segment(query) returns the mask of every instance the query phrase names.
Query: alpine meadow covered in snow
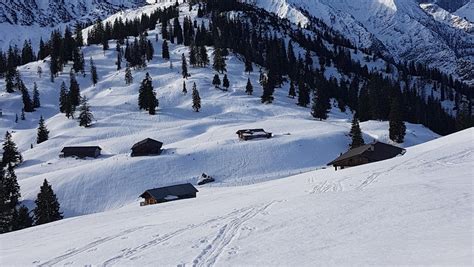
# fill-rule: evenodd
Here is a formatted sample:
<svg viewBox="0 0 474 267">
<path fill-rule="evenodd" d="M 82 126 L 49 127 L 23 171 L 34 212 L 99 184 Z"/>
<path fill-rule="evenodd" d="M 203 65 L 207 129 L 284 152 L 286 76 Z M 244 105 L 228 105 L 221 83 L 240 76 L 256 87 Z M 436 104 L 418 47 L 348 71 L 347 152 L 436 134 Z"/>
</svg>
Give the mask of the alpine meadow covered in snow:
<svg viewBox="0 0 474 267">
<path fill-rule="evenodd" d="M 377 1 L 227 0 L 77 1 L 77 5 L 49 0 L 9 0 L 0 4 L 0 133 L 3 137 L 0 168 L 0 265 L 5 266 L 218 266 L 473 265 L 473 238 L 474 118 L 472 108 L 474 97 L 474 49 L 472 1 L 381 0 Z"/>
</svg>

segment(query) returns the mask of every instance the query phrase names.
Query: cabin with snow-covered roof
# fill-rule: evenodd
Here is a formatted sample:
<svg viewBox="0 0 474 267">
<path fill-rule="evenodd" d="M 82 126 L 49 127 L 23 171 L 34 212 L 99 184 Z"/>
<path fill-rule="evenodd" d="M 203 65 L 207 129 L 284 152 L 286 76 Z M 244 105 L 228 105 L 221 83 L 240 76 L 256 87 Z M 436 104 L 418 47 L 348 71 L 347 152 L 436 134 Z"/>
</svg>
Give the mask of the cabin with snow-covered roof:
<svg viewBox="0 0 474 267">
<path fill-rule="evenodd" d="M 140 203 L 140 206 L 151 205 L 180 199 L 195 198 L 198 191 L 192 184 L 188 183 L 184 184 L 181 184 L 170 186 L 152 189 L 147 190 L 139 196 L 144 199 L 144 201 Z"/>
</svg>

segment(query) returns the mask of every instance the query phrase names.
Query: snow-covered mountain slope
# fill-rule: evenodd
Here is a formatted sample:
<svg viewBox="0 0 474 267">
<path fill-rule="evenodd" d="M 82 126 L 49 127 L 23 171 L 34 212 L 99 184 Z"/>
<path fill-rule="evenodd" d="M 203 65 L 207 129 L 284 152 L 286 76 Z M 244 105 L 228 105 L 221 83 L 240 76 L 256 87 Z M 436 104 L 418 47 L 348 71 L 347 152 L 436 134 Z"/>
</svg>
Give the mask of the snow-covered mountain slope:
<svg viewBox="0 0 474 267">
<path fill-rule="evenodd" d="M 128 8 L 134 8 L 142 6 L 146 4 L 146 0 L 75 0 L 71 1 L 51 0 L 2 0 L 0 3 L 0 36 L 0 49 L 6 50 L 9 45 L 15 45 L 21 46 L 25 40 L 31 39 L 36 51 L 41 36 L 45 40 L 49 39 L 49 36 L 52 30 L 58 28 L 63 28 L 67 25 L 73 25 L 77 22 L 92 22 L 99 18 L 102 19 L 119 11 Z"/>
<path fill-rule="evenodd" d="M 250 76 L 244 73 L 244 63 L 232 53 L 227 62 L 228 75 L 232 85 L 228 93 L 214 88 L 211 83 L 214 72 L 209 68 L 190 68 L 191 78 L 186 81 L 189 92 L 194 81 L 201 94 L 203 110 L 195 114 L 191 108 L 191 94 L 182 95 L 181 53 L 188 54 L 188 48 L 178 45 L 170 45 L 172 60 L 176 66 L 171 70 L 169 62 L 161 58 L 162 41 L 155 42 L 154 37 L 158 30 L 148 32 L 155 49 L 155 56 L 146 69 L 133 71 L 134 85 L 125 86 L 123 69 L 118 72 L 113 64 L 117 53 L 112 49 L 104 52 L 100 46 L 84 47 L 85 59 L 93 58 L 99 71 L 100 82 L 94 87 L 91 83 L 90 76 L 78 77 L 82 93 L 89 98 L 96 121 L 95 125 L 90 129 L 79 128 L 76 120 L 67 120 L 63 114 L 58 113 L 59 88 L 62 81 L 69 83 L 69 65 L 53 84 L 46 75 L 39 79 L 36 70 L 40 65 L 45 73 L 49 73 L 48 62 L 35 62 L 19 67 L 22 78 L 28 88 L 32 88 L 33 82 L 37 82 L 43 107 L 31 114 L 27 114 L 27 120 L 14 123 L 15 114 L 19 114 L 22 105 L 20 95 L 3 93 L 0 97 L 3 115 L 0 120 L 0 133 L 13 129 L 15 140 L 23 154 L 25 161 L 16 171 L 19 178 L 23 197 L 30 205 L 35 198 L 40 184 L 46 177 L 53 185 L 67 217 L 113 209 L 133 202 L 144 189 L 182 182 L 192 182 L 202 171 L 214 176 L 219 186 L 248 184 L 287 176 L 320 168 L 348 147 L 351 114 L 332 109 L 329 121 L 318 122 L 312 119 L 309 108 L 298 107 L 295 100 L 287 98 L 288 84 L 275 93 L 276 101 L 270 105 L 260 104 L 261 87 L 258 83 L 258 71 L 253 72 Z M 157 116 L 150 116 L 138 110 L 137 103 L 139 82 L 144 78 L 146 72 L 151 73 L 160 103 L 160 108 Z M 64 145 L 100 145 L 105 155 L 95 160 L 58 159 L 58 155 Z M 160 157 L 130 158 L 129 153 L 133 144 L 147 137 L 151 137 L 164 142 L 164 152 Z M 251 142 L 239 142 L 235 134 L 237 129 L 262 127 L 275 134 L 273 139 Z M 439 137 L 423 126 L 408 124 L 408 132 L 404 146 L 411 146 Z M 365 122 L 362 126 L 367 142 L 375 138 L 388 142 L 388 122 Z M 51 133 L 50 140 L 31 149 L 29 145 L 35 143 L 37 122 L 41 114 L 47 119 L 47 126 Z M 248 96 L 243 92 L 248 76 L 255 88 L 254 96 Z M 383 62 L 371 62 L 370 68 L 384 68 Z M 326 73 L 330 75 L 340 75 L 331 66 Z M 187 6 L 182 6 L 181 20 L 186 15 Z M 147 12 L 156 8 L 148 5 L 140 12 Z M 123 16 L 136 16 L 135 12 L 123 12 Z M 115 47 L 115 43 L 110 41 L 110 47 Z M 358 56 L 361 60 L 364 56 L 359 52 Z M 209 57 L 213 54 L 210 48 Z"/>
<path fill-rule="evenodd" d="M 420 7 L 429 14 L 436 20 L 445 24 L 449 25 L 454 28 L 458 28 L 464 30 L 469 33 L 474 33 L 474 25 L 471 21 L 460 16 L 455 15 L 443 9 L 435 4 L 421 4 Z"/>
<path fill-rule="evenodd" d="M 438 21 L 432 16 L 424 11 L 415 0 L 385 0 L 381 1 L 363 0 L 316 0 L 312 1 L 292 0 L 250 0 L 246 1 L 260 7 L 304 26 L 311 20 L 311 16 L 320 19 L 341 33 L 359 47 L 370 48 L 400 60 L 409 60 L 418 62 L 442 69 L 448 73 L 452 73 L 470 83 L 474 82 L 474 36 L 463 29 L 455 28 L 450 24 Z"/>
<path fill-rule="evenodd" d="M 319 170 L 257 185 L 225 188 L 201 187 L 197 198 L 144 207 L 136 202 L 120 210 L 68 219 L 0 236 L 0 253 L 3 265 L 36 265 L 43 266 L 60 265 L 143 266 L 159 264 L 165 266 L 248 266 L 252 265 L 265 266 L 281 265 L 294 266 L 335 265 L 472 265 L 472 208 L 473 194 L 472 181 L 474 165 L 474 129 L 467 130 L 420 145 L 408 148 L 405 155 L 381 162 L 337 171 L 331 169 Z"/>
<path fill-rule="evenodd" d="M 468 3 L 456 11 L 455 14 L 459 16 L 467 19 L 471 21 L 472 22 L 474 22 L 474 0 L 470 0 Z"/>
</svg>

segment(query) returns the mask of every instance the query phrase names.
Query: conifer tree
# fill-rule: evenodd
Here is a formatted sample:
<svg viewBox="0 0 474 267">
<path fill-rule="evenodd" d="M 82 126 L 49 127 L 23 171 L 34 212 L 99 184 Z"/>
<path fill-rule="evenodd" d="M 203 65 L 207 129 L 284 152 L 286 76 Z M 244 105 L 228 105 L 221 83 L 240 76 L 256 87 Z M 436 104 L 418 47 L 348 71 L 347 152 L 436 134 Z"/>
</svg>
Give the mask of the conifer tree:
<svg viewBox="0 0 474 267">
<path fill-rule="evenodd" d="M 252 62 L 250 58 L 251 57 L 247 55 L 245 58 L 245 72 L 247 72 L 250 76 L 250 74 L 253 70 L 253 66 Z"/>
<path fill-rule="evenodd" d="M 42 75 L 43 71 L 41 67 L 42 66 L 38 66 L 37 69 L 37 73 L 39 78 L 42 78 Z"/>
<path fill-rule="evenodd" d="M 70 81 L 69 96 L 71 103 L 71 105 L 76 106 L 78 106 L 80 102 L 80 88 L 75 76 L 75 75 L 72 69 L 71 68 L 70 77 Z"/>
<path fill-rule="evenodd" d="M 72 104 L 72 101 L 70 91 L 67 95 L 66 99 L 65 110 L 65 115 L 68 119 L 70 118 L 74 118 L 74 114 L 76 109 L 76 106 Z"/>
<path fill-rule="evenodd" d="M 224 73 L 226 70 L 226 63 L 224 58 L 222 54 L 222 50 L 220 48 L 216 48 L 214 52 L 213 65 L 213 69 L 219 73 Z"/>
<path fill-rule="evenodd" d="M 350 134 L 352 141 L 350 145 L 350 147 L 351 149 L 359 147 L 365 144 L 359 124 L 359 122 L 356 114 L 354 114 L 351 127 Z"/>
<path fill-rule="evenodd" d="M 298 85 L 298 105 L 306 108 L 310 101 L 310 95 L 309 90 L 307 86 L 304 81 L 303 82 L 301 78 Z"/>
<path fill-rule="evenodd" d="M 127 67 L 125 73 L 125 81 L 126 85 L 129 85 L 133 83 L 133 78 L 131 70 L 129 67 Z"/>
<path fill-rule="evenodd" d="M 248 94 L 246 95 L 252 95 L 253 93 L 253 87 L 251 83 L 250 78 L 249 77 L 247 83 L 246 87 L 246 91 L 244 91 Z"/>
<path fill-rule="evenodd" d="M 263 103 L 267 104 L 272 103 L 274 99 L 273 94 L 275 88 L 274 85 L 274 81 L 268 78 L 269 77 L 264 77 L 262 80 L 263 93 L 261 97 L 261 103 Z"/>
<path fill-rule="evenodd" d="M 76 23 L 75 28 L 75 43 L 77 47 L 82 47 L 84 44 L 82 32 L 82 25 L 80 23 Z"/>
<path fill-rule="evenodd" d="M 215 74 L 213 78 L 212 84 L 216 87 L 214 88 L 219 88 L 221 84 L 221 81 L 218 74 Z"/>
<path fill-rule="evenodd" d="M 66 85 L 63 80 L 60 88 L 59 101 L 59 108 L 61 113 L 65 113 L 66 109 L 66 107 L 68 100 L 68 93 L 66 89 Z"/>
<path fill-rule="evenodd" d="M 192 107 L 195 112 L 199 112 L 199 111 L 201 108 L 201 99 L 199 93 L 197 89 L 196 83 L 194 83 L 193 86 L 192 91 L 192 95 L 193 103 Z"/>
<path fill-rule="evenodd" d="M 0 169 L 0 233 L 10 232 L 13 228 L 15 216 L 16 207 L 18 204 L 20 197 L 21 197 L 19 187 L 13 166 L 9 162 L 6 174 L 3 168 Z"/>
<path fill-rule="evenodd" d="M 196 67 L 198 63 L 198 51 L 196 46 L 195 46 L 193 42 L 190 46 L 190 64 L 194 67 Z"/>
<path fill-rule="evenodd" d="M 204 45 L 199 48 L 199 57 L 197 57 L 201 60 L 199 60 L 199 64 L 201 67 L 205 67 L 205 66 L 209 65 L 209 58 L 208 56 L 206 47 Z"/>
<path fill-rule="evenodd" d="M 228 79 L 227 74 L 225 74 L 223 80 L 223 86 L 225 89 L 225 91 L 228 91 L 229 86 L 230 88 L 230 83 Z"/>
<path fill-rule="evenodd" d="M 20 117 L 21 119 L 22 120 L 26 120 L 24 108 L 22 108 Z"/>
<path fill-rule="evenodd" d="M 313 100 L 312 111 L 311 113 L 313 117 L 319 119 L 319 120 L 323 120 L 327 119 L 327 115 L 329 111 L 330 107 L 330 100 L 326 95 L 324 90 L 320 88 L 314 92 L 313 96 Z"/>
<path fill-rule="evenodd" d="M 183 94 L 187 94 L 186 82 L 184 80 L 183 83 L 183 89 L 182 90 Z"/>
<path fill-rule="evenodd" d="M 117 58 L 116 63 L 117 67 L 117 71 L 121 69 L 122 68 L 121 66 L 122 58 L 120 45 L 117 41 L 116 52 L 117 50 Z"/>
<path fill-rule="evenodd" d="M 189 76 L 187 65 L 187 61 L 185 56 L 183 52 L 182 57 L 182 72 L 183 78 L 186 78 L 186 80 Z"/>
<path fill-rule="evenodd" d="M 12 166 L 15 166 L 23 161 L 23 160 L 22 156 L 13 140 L 11 134 L 7 131 L 5 136 L 5 140 L 3 144 L 2 166 L 7 166 L 8 164 L 12 164 Z"/>
<path fill-rule="evenodd" d="M 23 108 L 25 112 L 31 112 L 35 111 L 30 95 L 25 85 L 21 81 L 20 88 L 22 94 Z"/>
<path fill-rule="evenodd" d="M 292 80 L 291 80 L 289 89 L 288 96 L 294 99 L 296 95 L 296 92 L 294 84 Z"/>
<path fill-rule="evenodd" d="M 37 132 L 37 144 L 39 144 L 49 139 L 49 132 L 46 127 L 45 122 L 42 116 L 40 118 L 38 127 Z"/>
<path fill-rule="evenodd" d="M 15 114 L 15 123 L 18 123 L 18 114 Z"/>
<path fill-rule="evenodd" d="M 389 122 L 389 136 L 392 141 L 399 143 L 403 143 L 406 131 L 406 127 L 404 122 L 402 118 L 402 113 L 400 101 L 398 96 L 395 96 L 392 100 L 390 107 Z"/>
<path fill-rule="evenodd" d="M 33 219 L 30 215 L 29 211 L 27 207 L 23 205 L 21 205 L 17 210 L 16 208 L 13 216 L 12 229 L 14 231 L 24 229 L 32 226 L 33 224 Z"/>
<path fill-rule="evenodd" d="M 35 225 L 39 225 L 59 220 L 63 218 L 62 212 L 60 212 L 60 205 L 54 192 L 51 186 L 45 178 L 42 186 L 40 187 L 40 191 L 37 196 L 37 198 L 35 202 L 37 206 L 33 209 Z"/>
<path fill-rule="evenodd" d="M 152 115 L 156 114 L 156 108 L 158 107 L 159 103 L 153 88 L 152 82 L 152 78 L 150 77 L 149 73 L 146 73 L 146 76 L 142 82 L 139 89 L 139 97 L 138 102 L 140 110 L 141 109 L 147 110 L 148 111 L 150 115 Z"/>
<path fill-rule="evenodd" d="M 78 119 L 79 121 L 79 126 L 82 126 L 86 128 L 90 127 L 93 119 L 93 115 L 90 110 L 90 105 L 89 107 L 88 101 L 86 96 L 83 96 L 81 99 L 81 105 L 79 110 L 80 112 Z"/>
<path fill-rule="evenodd" d="M 168 44 L 166 40 L 164 40 L 162 46 L 162 55 L 163 59 L 165 59 L 169 60 L 170 58 L 169 49 Z"/>
<path fill-rule="evenodd" d="M 39 108 L 41 105 L 40 101 L 40 97 L 38 89 L 37 84 L 38 83 L 34 82 L 33 93 L 33 108 Z"/>
<path fill-rule="evenodd" d="M 90 64 L 91 78 L 92 82 L 95 87 L 96 83 L 97 85 L 98 79 L 97 69 L 92 58 L 91 56 L 90 60 Z"/>
</svg>

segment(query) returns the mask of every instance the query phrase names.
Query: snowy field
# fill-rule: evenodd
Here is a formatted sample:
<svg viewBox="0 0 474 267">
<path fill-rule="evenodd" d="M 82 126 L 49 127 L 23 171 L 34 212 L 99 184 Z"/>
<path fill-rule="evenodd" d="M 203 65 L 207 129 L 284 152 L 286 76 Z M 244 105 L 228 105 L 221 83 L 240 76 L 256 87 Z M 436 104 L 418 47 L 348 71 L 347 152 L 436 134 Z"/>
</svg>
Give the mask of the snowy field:
<svg viewBox="0 0 474 267">
<path fill-rule="evenodd" d="M 152 265 L 169 266 L 216 266 L 245 265 L 263 266 L 368 265 L 431 265 L 472 266 L 472 181 L 474 165 L 474 129 L 470 129 L 420 145 L 408 148 L 405 155 L 381 162 L 338 171 L 332 169 L 318 170 L 282 179 L 246 186 L 219 188 L 200 188 L 197 198 L 144 207 L 135 202 L 118 210 L 72 218 L 0 236 L 0 252 L 2 265 L 39 266 L 61 265 L 134 266 Z"/>
</svg>

